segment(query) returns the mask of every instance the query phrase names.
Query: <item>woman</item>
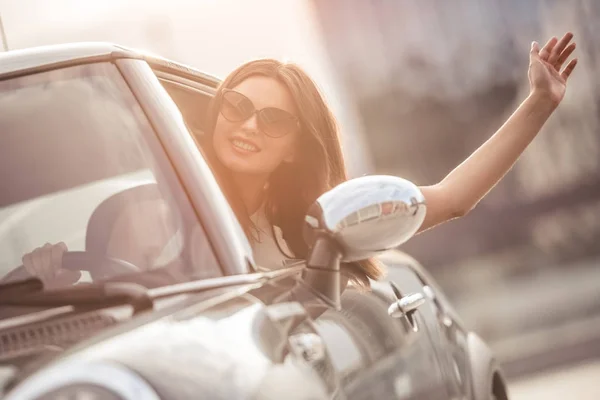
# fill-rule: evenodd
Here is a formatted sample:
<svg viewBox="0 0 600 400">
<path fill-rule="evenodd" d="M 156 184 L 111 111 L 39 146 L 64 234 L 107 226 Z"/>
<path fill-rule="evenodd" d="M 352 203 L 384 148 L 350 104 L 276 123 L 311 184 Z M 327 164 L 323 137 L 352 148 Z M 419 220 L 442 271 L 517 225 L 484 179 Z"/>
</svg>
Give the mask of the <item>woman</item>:
<svg viewBox="0 0 600 400">
<path fill-rule="evenodd" d="M 259 60 L 242 65 L 226 78 L 217 92 L 209 117 L 209 133 L 199 139 L 242 225 L 253 242 L 257 264 L 269 268 L 280 267 L 287 257 L 304 258 L 308 252 L 302 237 L 302 221 L 308 207 L 322 193 L 347 179 L 335 122 L 312 80 L 298 67 L 271 60 Z M 438 184 L 421 188 L 428 205 L 428 211 L 420 232 L 456 217 L 463 216 L 474 207 L 508 171 L 538 132 L 564 96 L 567 79 L 575 68 L 576 60 L 572 60 L 561 73 L 562 66 L 575 48 L 572 33 L 567 33 L 560 41 L 553 37 L 540 52 L 537 42 L 532 44 L 529 69 L 530 95 L 492 138 Z M 375 262 L 368 260 L 346 268 L 355 281 L 367 283 L 366 277 L 378 279 L 383 271 Z"/>
<path fill-rule="evenodd" d="M 321 194 L 347 179 L 338 133 L 334 119 L 313 81 L 299 67 L 272 60 L 257 60 L 240 66 L 225 79 L 218 90 L 209 111 L 209 129 L 198 140 L 253 247 L 257 263 L 263 268 L 279 268 L 290 258 L 305 258 L 308 250 L 302 238 L 303 217 L 308 208 Z M 467 214 L 495 185 L 509 170 L 559 104 L 565 93 L 567 80 L 576 66 L 576 58 L 563 66 L 575 48 L 570 32 L 559 39 L 551 38 L 541 50 L 536 42 L 532 43 L 529 67 L 530 94 L 501 128 L 489 140 L 438 184 L 421 188 L 428 206 L 428 211 L 420 232 L 449 220 Z M 352 281 L 361 285 L 368 285 L 368 278 L 376 279 L 382 277 L 383 269 L 372 259 L 344 266 L 344 270 Z M 34 266 L 48 263 L 33 262 L 24 258 L 25 267 L 34 274 L 41 273 Z M 44 251 L 37 251 L 37 257 L 44 257 Z"/>
</svg>

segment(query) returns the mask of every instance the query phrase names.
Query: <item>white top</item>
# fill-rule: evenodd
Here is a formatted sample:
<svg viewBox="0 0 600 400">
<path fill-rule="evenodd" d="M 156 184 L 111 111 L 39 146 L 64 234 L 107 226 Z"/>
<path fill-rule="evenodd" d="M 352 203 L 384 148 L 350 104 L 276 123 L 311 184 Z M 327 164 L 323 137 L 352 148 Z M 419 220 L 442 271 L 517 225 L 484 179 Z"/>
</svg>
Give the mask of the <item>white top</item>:
<svg viewBox="0 0 600 400">
<path fill-rule="evenodd" d="M 267 218 L 262 206 L 255 214 L 250 217 L 257 229 L 257 240 L 252 240 L 251 243 L 255 263 L 258 271 L 267 271 L 282 268 L 291 262 L 298 261 L 298 259 L 289 258 L 279 250 L 277 243 L 286 254 L 293 255 L 292 251 L 288 247 L 282 235 L 282 231 L 279 227 L 275 226 L 271 230 L 271 226 Z M 353 282 L 348 282 L 344 279 L 348 286 L 354 286 Z M 272 233 L 274 230 L 275 238 Z"/>
<path fill-rule="evenodd" d="M 281 229 L 275 225 L 272 229 L 266 216 L 264 207 L 261 207 L 255 214 L 250 217 L 257 229 L 256 236 L 256 240 L 252 240 L 253 256 L 259 270 L 270 270 L 282 268 L 289 262 L 293 260 L 280 251 L 279 246 L 288 255 L 294 255 L 288 247 L 282 235 Z M 275 237 L 273 235 L 274 231 Z"/>
</svg>

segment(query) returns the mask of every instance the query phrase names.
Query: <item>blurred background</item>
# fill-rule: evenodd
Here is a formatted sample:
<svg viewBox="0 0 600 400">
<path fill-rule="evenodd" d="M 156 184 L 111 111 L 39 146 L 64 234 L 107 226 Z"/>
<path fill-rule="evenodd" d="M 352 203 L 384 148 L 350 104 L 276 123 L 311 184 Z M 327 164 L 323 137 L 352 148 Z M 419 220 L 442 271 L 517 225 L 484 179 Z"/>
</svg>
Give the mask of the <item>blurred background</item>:
<svg viewBox="0 0 600 400">
<path fill-rule="evenodd" d="M 299 63 L 316 79 L 340 122 L 350 174 L 381 173 L 400 175 L 422 186 L 438 182 L 492 134 L 528 94 L 527 70 L 530 41 L 542 42 L 571 30 L 577 42 L 578 67 L 569 82 L 566 99 L 512 171 L 469 216 L 415 237 L 402 249 L 418 259 L 436 277 L 469 327 L 481 334 L 501 360 L 510 382 L 513 398 L 577 399 L 600 398 L 596 382 L 600 376 L 600 159 L 600 3 L 596 0 L 431 0 L 427 1 L 353 0 L 173 0 L 166 2 L 155 0 L 0 0 L 0 11 L 5 33 L 5 45 L 12 49 L 75 41 L 109 41 L 150 51 L 222 78 L 240 63 L 259 57 L 272 57 Z"/>
</svg>

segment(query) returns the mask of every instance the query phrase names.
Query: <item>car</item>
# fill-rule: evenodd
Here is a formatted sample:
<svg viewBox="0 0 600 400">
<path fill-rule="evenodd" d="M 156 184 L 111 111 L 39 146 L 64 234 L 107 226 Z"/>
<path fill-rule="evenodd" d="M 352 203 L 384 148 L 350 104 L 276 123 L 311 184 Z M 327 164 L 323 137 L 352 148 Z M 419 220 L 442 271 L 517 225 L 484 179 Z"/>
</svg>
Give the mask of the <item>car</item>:
<svg viewBox="0 0 600 400">
<path fill-rule="evenodd" d="M 372 399 L 508 399 L 501 369 L 483 340 L 465 327 L 433 279 L 417 261 L 396 249 L 416 233 L 427 209 L 422 195 L 415 185 L 401 178 L 375 175 L 354 178 L 323 194 L 307 212 L 304 229 L 311 251 L 307 260 L 297 260 L 281 269 L 263 272 L 254 262 L 251 247 L 195 140 L 204 130 L 204 112 L 220 81 L 194 68 L 110 43 L 77 43 L 10 51 L 0 55 L 0 247 L 0 392 L 5 399 Z M 47 288 L 22 265 L 24 255 L 41 246 L 62 242 L 68 249 L 62 259 L 65 280 Z M 341 263 L 377 256 L 388 268 L 386 279 L 371 282 L 370 290 L 350 285 L 342 291 Z"/>
</svg>

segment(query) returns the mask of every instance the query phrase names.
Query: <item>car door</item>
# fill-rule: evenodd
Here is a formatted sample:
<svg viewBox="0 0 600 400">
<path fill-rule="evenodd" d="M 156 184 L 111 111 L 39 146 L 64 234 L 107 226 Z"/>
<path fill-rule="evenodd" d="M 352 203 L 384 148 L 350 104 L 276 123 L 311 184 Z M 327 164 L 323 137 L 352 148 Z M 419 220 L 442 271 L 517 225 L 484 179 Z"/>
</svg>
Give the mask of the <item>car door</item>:
<svg viewBox="0 0 600 400">
<path fill-rule="evenodd" d="M 439 349 L 441 353 L 442 362 L 446 367 L 449 390 L 453 398 L 461 399 L 466 398 L 471 398 L 471 390 L 469 382 L 469 363 L 467 349 L 467 332 L 439 286 L 424 270 L 415 265 L 409 263 L 406 267 L 411 269 L 421 282 L 423 286 L 423 291 L 427 299 L 431 326 L 440 342 Z"/>
<path fill-rule="evenodd" d="M 466 364 L 460 341 L 465 339 L 457 330 L 452 321 L 445 313 L 433 289 L 415 269 L 408 263 L 388 264 L 388 280 L 395 283 L 403 296 L 414 293 L 419 293 L 423 295 L 424 303 L 417 309 L 422 321 L 422 329 L 427 335 L 430 342 L 430 351 L 436 358 L 441 371 L 441 378 L 448 392 L 448 399 L 463 399 L 468 390 L 463 378 L 466 373 Z"/>
<path fill-rule="evenodd" d="M 413 323 L 390 317 L 387 312 L 388 305 L 394 301 L 391 290 L 387 293 L 380 289 L 369 292 L 363 292 L 349 287 L 343 294 L 341 310 L 330 309 L 315 320 L 315 326 L 326 347 L 339 378 L 344 396 L 349 399 L 448 399 L 447 393 L 437 359 L 431 349 L 430 341 L 425 331 L 421 327 L 422 323 L 420 315 L 416 314 Z"/>
</svg>

